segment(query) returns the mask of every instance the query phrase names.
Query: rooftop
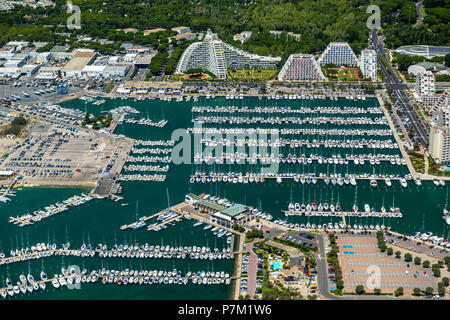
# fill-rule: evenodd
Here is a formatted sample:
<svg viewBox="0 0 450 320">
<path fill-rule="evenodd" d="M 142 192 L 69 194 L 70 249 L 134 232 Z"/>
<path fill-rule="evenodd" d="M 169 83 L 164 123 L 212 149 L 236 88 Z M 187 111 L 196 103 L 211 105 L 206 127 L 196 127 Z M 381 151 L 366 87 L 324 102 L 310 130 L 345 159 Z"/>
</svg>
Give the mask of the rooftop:
<svg viewBox="0 0 450 320">
<path fill-rule="evenodd" d="M 225 209 L 226 207 L 223 206 L 206 200 L 200 199 L 202 200 L 198 200 L 197 204 L 210 208 L 217 211 L 221 211 Z"/>
<path fill-rule="evenodd" d="M 62 69 L 64 71 L 71 71 L 82 70 L 88 63 L 92 61 L 93 58 L 95 58 L 96 54 L 95 52 L 77 52 L 74 56 Z"/>
<path fill-rule="evenodd" d="M 247 211 L 248 209 L 247 207 L 242 204 L 236 204 L 232 206 L 221 211 L 221 213 L 225 214 L 229 216 L 234 217 Z"/>
<path fill-rule="evenodd" d="M 177 27 L 175 27 L 171 29 L 175 31 L 178 30 L 191 29 L 189 27 L 181 26 Z"/>
<path fill-rule="evenodd" d="M 166 29 L 162 28 L 156 28 L 152 29 L 148 29 L 143 31 L 144 36 L 149 35 L 149 34 L 163 31 L 166 31 Z"/>
</svg>

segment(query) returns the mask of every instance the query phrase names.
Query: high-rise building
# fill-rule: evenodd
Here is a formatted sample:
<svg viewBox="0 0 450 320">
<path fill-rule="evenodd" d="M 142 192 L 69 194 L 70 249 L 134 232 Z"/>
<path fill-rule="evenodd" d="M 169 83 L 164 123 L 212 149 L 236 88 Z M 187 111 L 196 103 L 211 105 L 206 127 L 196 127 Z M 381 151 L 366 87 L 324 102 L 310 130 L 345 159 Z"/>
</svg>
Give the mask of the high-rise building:
<svg viewBox="0 0 450 320">
<path fill-rule="evenodd" d="M 327 80 L 323 74 L 319 65 L 316 61 L 312 55 L 306 54 L 291 54 L 288 58 L 286 62 L 283 66 L 278 76 L 278 80 L 282 81 L 285 80 Z"/>
<path fill-rule="evenodd" d="M 439 98 L 431 111 L 432 116 L 430 124 L 429 149 L 432 158 L 442 164 L 446 164 L 450 163 L 450 115 L 449 92 L 448 88 Z"/>
<path fill-rule="evenodd" d="M 319 58 L 318 63 L 322 66 L 326 65 L 330 63 L 334 64 L 337 66 L 359 66 L 359 61 L 355 54 L 347 42 L 331 42 Z"/>
<path fill-rule="evenodd" d="M 424 96 L 429 96 L 434 94 L 435 88 L 435 81 L 433 73 L 430 71 L 424 71 L 426 72 L 421 72 L 417 74 L 416 79 L 416 84 L 415 89 L 420 98 L 423 99 Z"/>
<path fill-rule="evenodd" d="M 443 107 L 448 106 L 450 105 L 450 89 L 446 89 L 439 97 L 430 111 L 430 115 L 432 115 L 437 112 Z"/>
<path fill-rule="evenodd" d="M 176 73 L 183 73 L 190 69 L 201 69 L 209 71 L 219 78 L 227 78 L 228 75 L 227 68 L 251 68 L 272 69 L 276 68 L 281 59 L 280 57 L 275 57 L 261 56 L 249 53 L 240 49 L 234 47 L 220 40 L 217 35 L 208 30 L 204 40 L 205 41 L 192 43 L 183 53 L 177 66 Z"/>
<path fill-rule="evenodd" d="M 375 50 L 371 49 L 365 49 L 361 51 L 360 67 L 361 71 L 364 78 L 377 79 L 377 55 Z"/>
<path fill-rule="evenodd" d="M 450 107 L 447 105 L 441 107 L 438 111 L 433 114 L 431 123 L 430 124 L 429 147 L 430 154 L 433 159 L 441 164 L 446 164 L 450 163 Z"/>
</svg>

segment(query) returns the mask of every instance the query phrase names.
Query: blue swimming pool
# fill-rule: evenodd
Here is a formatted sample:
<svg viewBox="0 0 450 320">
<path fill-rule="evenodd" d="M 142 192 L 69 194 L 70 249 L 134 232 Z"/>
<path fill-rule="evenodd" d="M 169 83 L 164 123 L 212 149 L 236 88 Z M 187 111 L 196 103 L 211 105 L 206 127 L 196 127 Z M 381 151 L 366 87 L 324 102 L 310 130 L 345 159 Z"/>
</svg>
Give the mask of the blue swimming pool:
<svg viewBox="0 0 450 320">
<path fill-rule="evenodd" d="M 343 245 L 343 248 L 353 248 L 353 245 Z"/>
<path fill-rule="evenodd" d="M 352 251 L 344 251 L 344 255 L 352 255 L 355 253 Z"/>
<path fill-rule="evenodd" d="M 280 270 L 281 268 L 281 262 L 279 261 L 272 261 L 272 269 L 275 270 Z"/>
</svg>

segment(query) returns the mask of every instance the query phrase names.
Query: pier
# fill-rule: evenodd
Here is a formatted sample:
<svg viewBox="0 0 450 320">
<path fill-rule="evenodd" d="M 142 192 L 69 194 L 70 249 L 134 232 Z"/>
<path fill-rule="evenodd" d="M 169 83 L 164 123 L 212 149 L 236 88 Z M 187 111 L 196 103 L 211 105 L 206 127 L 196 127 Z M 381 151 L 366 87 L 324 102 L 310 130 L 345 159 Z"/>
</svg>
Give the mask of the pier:
<svg viewBox="0 0 450 320">
<path fill-rule="evenodd" d="M 361 211 L 337 211 L 333 212 L 329 211 L 292 211 L 286 210 L 284 212 L 285 216 L 301 216 L 303 215 L 311 217 L 319 216 L 324 217 L 337 217 L 341 216 L 346 217 L 358 217 L 363 218 L 367 217 L 376 218 L 401 218 L 402 214 L 398 211 L 399 212 L 392 212 L 388 211 L 384 212 L 371 211 L 367 212 Z"/>
<path fill-rule="evenodd" d="M 149 231 L 156 230 L 158 230 L 163 226 L 175 220 L 179 221 L 181 220 L 181 216 L 177 216 L 173 218 L 171 218 L 161 223 L 154 226 L 150 226 L 146 229 Z"/>
<path fill-rule="evenodd" d="M 157 217 L 169 211 L 171 209 L 169 208 L 170 209 L 165 209 L 157 213 L 150 216 L 142 217 L 140 220 L 145 222 L 149 220 Z M 120 229 L 123 230 L 127 230 L 127 229 L 131 228 L 134 223 L 131 223 L 133 224 L 125 225 L 121 226 Z"/>
</svg>

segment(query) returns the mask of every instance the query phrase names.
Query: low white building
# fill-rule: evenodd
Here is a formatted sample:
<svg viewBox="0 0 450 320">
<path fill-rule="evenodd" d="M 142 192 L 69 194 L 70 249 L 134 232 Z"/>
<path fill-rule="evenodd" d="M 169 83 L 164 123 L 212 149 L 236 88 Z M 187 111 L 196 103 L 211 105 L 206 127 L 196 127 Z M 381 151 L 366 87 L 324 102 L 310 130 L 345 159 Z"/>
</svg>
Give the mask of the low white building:
<svg viewBox="0 0 450 320">
<path fill-rule="evenodd" d="M 51 81 L 56 80 L 58 76 L 57 73 L 49 71 L 40 71 L 35 77 L 34 79 L 40 81 Z"/>
<path fill-rule="evenodd" d="M 234 35 L 233 38 L 234 41 L 241 41 L 239 42 L 243 43 L 249 39 L 251 37 L 252 33 L 251 31 L 241 31 L 243 32 Z"/>
<path fill-rule="evenodd" d="M 136 58 L 137 54 L 133 53 L 128 53 L 130 54 L 125 54 L 123 59 L 125 63 L 126 62 L 134 62 Z"/>
<path fill-rule="evenodd" d="M 192 32 L 191 31 L 190 27 L 180 26 L 181 27 L 177 27 L 170 29 L 178 33 L 179 34 L 188 33 Z"/>
<path fill-rule="evenodd" d="M 114 66 L 112 65 L 108 65 L 110 66 L 106 66 L 102 72 L 102 75 L 105 77 L 116 77 L 118 76 L 123 77 L 126 75 L 130 68 L 130 65 L 118 65 Z"/>
<path fill-rule="evenodd" d="M 28 64 L 23 66 L 19 69 L 21 74 L 24 75 L 28 76 L 30 77 L 35 75 L 38 71 L 40 66 L 35 64 Z"/>
<path fill-rule="evenodd" d="M 9 77 L 13 77 L 19 75 L 20 75 L 20 68 L 18 67 L 0 67 L 0 76 Z"/>
<path fill-rule="evenodd" d="M 39 53 L 35 58 L 35 63 L 40 64 L 44 64 L 50 61 L 51 57 L 52 57 L 52 53 L 50 52 L 41 52 L 43 53 Z"/>
<path fill-rule="evenodd" d="M 107 64 L 110 65 L 115 65 L 120 63 L 122 59 L 121 58 L 120 56 L 114 56 L 109 58 Z"/>
</svg>

